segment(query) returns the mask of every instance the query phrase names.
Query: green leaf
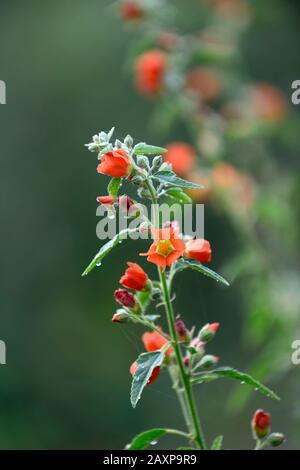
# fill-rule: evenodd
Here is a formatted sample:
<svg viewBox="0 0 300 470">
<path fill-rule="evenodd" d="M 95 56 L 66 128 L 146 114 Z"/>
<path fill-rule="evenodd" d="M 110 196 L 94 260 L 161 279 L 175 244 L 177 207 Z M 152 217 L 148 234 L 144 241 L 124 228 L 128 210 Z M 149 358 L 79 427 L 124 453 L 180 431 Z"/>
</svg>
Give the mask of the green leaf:
<svg viewBox="0 0 300 470">
<path fill-rule="evenodd" d="M 108 190 L 109 195 L 115 198 L 116 197 L 117 197 L 121 184 L 121 178 L 112 178 L 109 183 L 107 188 Z"/>
<path fill-rule="evenodd" d="M 141 433 L 135 437 L 134 438 L 131 442 L 132 443 L 127 444 L 125 448 L 127 450 L 141 450 L 145 449 L 149 447 L 153 441 L 155 441 L 167 433 L 167 430 L 163 428 L 154 428 Z"/>
<path fill-rule="evenodd" d="M 175 188 L 170 188 L 165 191 L 163 195 L 164 195 L 168 196 L 182 204 L 190 204 L 192 203 L 192 199 L 180 188 L 179 188 L 173 187 Z"/>
<path fill-rule="evenodd" d="M 229 285 L 228 281 L 220 275 L 203 265 L 197 261 L 196 260 L 184 259 L 185 260 L 180 260 L 177 262 L 178 268 L 176 268 L 176 272 L 186 268 L 190 268 L 199 272 L 210 278 L 214 279 L 217 282 L 221 283 L 226 286 L 228 287 Z"/>
<path fill-rule="evenodd" d="M 193 384 L 199 384 L 204 383 L 211 382 L 220 378 L 218 375 L 214 375 L 209 373 L 207 374 L 202 374 L 194 379 L 192 380 Z"/>
<path fill-rule="evenodd" d="M 155 179 L 162 183 L 166 184 L 171 186 L 184 188 L 189 189 L 194 189 L 203 188 L 203 186 L 190 182 L 181 178 L 177 177 L 175 173 L 171 171 L 165 170 L 164 171 L 160 171 L 154 174 L 153 177 Z"/>
<path fill-rule="evenodd" d="M 135 408 L 140 398 L 142 393 L 150 378 L 155 367 L 160 366 L 164 359 L 164 352 L 160 351 L 153 351 L 155 352 L 142 353 L 137 360 L 137 364 L 138 366 L 134 374 L 131 387 L 131 393 L 130 397 L 132 406 Z"/>
<path fill-rule="evenodd" d="M 211 450 L 221 450 L 222 448 L 223 440 L 223 436 L 221 435 L 219 436 L 217 436 L 214 440 L 211 447 Z"/>
<path fill-rule="evenodd" d="M 139 229 L 124 229 L 112 239 L 108 241 L 105 245 L 103 245 L 90 263 L 87 267 L 82 274 L 82 276 L 84 276 L 88 274 L 95 266 L 100 265 L 101 262 L 104 257 L 115 247 L 124 239 L 126 239 L 128 234 L 132 233 L 137 231 Z"/>
<path fill-rule="evenodd" d="M 210 372 L 212 375 L 231 378 L 239 381 L 243 384 L 244 383 L 249 385 L 255 389 L 255 390 L 259 391 L 270 398 L 280 400 L 280 398 L 271 390 L 248 374 L 244 373 L 232 368 L 228 367 L 219 368 L 215 369 Z M 194 382 L 194 379 L 192 383 L 200 383 L 198 382 Z M 197 381 L 200 376 L 195 379 Z"/>
<path fill-rule="evenodd" d="M 134 148 L 134 154 L 141 155 L 160 155 L 166 153 L 167 151 L 166 149 L 161 147 L 149 145 L 145 143 L 138 143 Z"/>
</svg>

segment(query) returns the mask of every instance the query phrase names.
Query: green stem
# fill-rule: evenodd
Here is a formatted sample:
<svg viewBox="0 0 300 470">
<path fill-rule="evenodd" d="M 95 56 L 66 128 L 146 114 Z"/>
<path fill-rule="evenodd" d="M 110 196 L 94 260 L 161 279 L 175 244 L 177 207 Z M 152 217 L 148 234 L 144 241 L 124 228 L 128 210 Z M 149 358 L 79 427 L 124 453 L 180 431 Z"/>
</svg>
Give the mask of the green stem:
<svg viewBox="0 0 300 470">
<path fill-rule="evenodd" d="M 185 392 L 185 402 L 187 406 L 189 415 L 193 426 L 194 436 L 194 440 L 200 449 L 204 450 L 206 449 L 206 445 L 201 425 L 199 420 L 192 388 L 189 375 L 186 373 L 181 350 L 177 337 L 174 314 L 170 296 L 170 292 L 165 275 L 161 268 L 158 266 L 158 272 L 165 304 L 165 309 L 168 323 L 169 331 L 172 341 L 181 380 L 184 392 Z M 150 179 L 146 181 L 146 185 L 151 195 L 152 201 L 154 205 L 153 222 L 154 227 L 159 228 L 159 213 L 157 205 L 157 197 L 155 187 Z"/>
<path fill-rule="evenodd" d="M 191 419 L 187 405 L 185 397 L 184 389 L 182 389 L 179 385 L 178 376 L 177 372 L 175 374 L 174 371 L 174 366 L 169 366 L 168 369 L 169 374 L 171 379 L 173 388 L 175 391 L 182 410 L 182 413 L 187 427 L 190 432 L 193 432 L 193 427 L 191 421 Z M 176 366 L 176 371 L 177 371 L 177 367 Z"/>
<path fill-rule="evenodd" d="M 181 350 L 177 340 L 176 328 L 173 311 L 168 288 L 165 276 L 161 268 L 158 268 L 159 275 L 165 301 L 165 306 L 170 334 L 172 338 L 172 342 L 181 378 L 182 383 L 186 396 L 186 400 L 189 410 L 195 434 L 194 438 L 200 449 L 205 450 L 206 446 L 200 422 L 198 416 L 196 407 L 192 388 L 189 377 L 185 370 Z"/>
</svg>

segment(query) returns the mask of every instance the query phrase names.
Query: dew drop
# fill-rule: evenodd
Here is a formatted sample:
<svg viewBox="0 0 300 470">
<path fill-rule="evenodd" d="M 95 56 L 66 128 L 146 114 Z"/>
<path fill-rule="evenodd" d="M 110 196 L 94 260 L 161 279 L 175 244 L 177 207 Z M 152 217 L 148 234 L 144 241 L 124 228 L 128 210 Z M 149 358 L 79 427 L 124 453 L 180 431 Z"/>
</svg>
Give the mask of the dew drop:
<svg viewBox="0 0 300 470">
<path fill-rule="evenodd" d="M 101 260 L 100 262 L 95 265 L 98 267 L 100 267 L 102 264 Z"/>
<path fill-rule="evenodd" d="M 156 446 L 158 442 L 155 440 L 151 441 L 150 444 L 154 446 L 155 444 Z"/>
<path fill-rule="evenodd" d="M 244 385 L 245 383 L 245 381 L 241 381 L 241 385 Z"/>
</svg>

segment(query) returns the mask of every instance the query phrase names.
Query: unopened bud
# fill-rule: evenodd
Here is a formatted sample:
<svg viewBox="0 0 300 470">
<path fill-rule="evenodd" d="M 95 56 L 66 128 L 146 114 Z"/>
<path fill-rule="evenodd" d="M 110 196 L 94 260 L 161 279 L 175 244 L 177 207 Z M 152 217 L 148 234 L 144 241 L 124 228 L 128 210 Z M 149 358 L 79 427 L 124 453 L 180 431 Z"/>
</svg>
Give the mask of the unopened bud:
<svg viewBox="0 0 300 470">
<path fill-rule="evenodd" d="M 187 355 L 186 355 L 183 360 L 183 362 L 185 366 L 186 367 L 188 368 L 190 364 L 190 357 Z"/>
<path fill-rule="evenodd" d="M 138 186 L 139 186 L 144 183 L 144 178 L 142 176 L 138 175 L 136 176 L 134 176 L 131 181 L 132 181 L 132 183 Z"/>
<path fill-rule="evenodd" d="M 124 140 L 124 144 L 128 147 L 131 148 L 133 144 L 133 138 L 129 135 L 127 135 Z"/>
<path fill-rule="evenodd" d="M 191 342 L 189 348 L 190 353 L 193 354 L 197 354 L 199 358 L 200 357 L 205 353 L 205 343 L 204 343 L 197 337 L 195 337 Z"/>
<path fill-rule="evenodd" d="M 210 355 L 205 355 L 200 361 L 197 366 L 197 367 L 206 368 L 210 368 L 216 366 L 219 361 L 219 357 L 218 356 Z"/>
<path fill-rule="evenodd" d="M 270 431 L 271 419 L 271 415 L 263 410 L 259 408 L 255 413 L 252 419 L 252 420 L 251 424 L 254 435 L 254 437 L 261 439 L 268 435 Z"/>
<path fill-rule="evenodd" d="M 113 323 L 124 323 L 128 321 L 129 317 L 128 313 L 125 311 L 121 309 L 120 310 L 116 310 L 118 311 L 113 315 L 112 320 Z"/>
<path fill-rule="evenodd" d="M 142 155 L 141 155 L 137 157 L 137 165 L 141 168 L 148 170 L 150 169 L 149 161 L 147 157 Z"/>
<path fill-rule="evenodd" d="M 123 145 L 121 141 L 118 139 L 116 139 L 115 143 L 115 147 L 119 149 L 121 149 Z"/>
<path fill-rule="evenodd" d="M 214 323 L 210 324 L 208 323 L 201 329 L 198 336 L 200 340 L 206 343 L 213 339 L 218 329 L 220 324 L 218 323 Z"/>
<path fill-rule="evenodd" d="M 286 439 L 283 433 L 273 433 L 267 438 L 267 442 L 270 446 L 275 447 L 277 447 L 284 443 Z"/>
<path fill-rule="evenodd" d="M 181 318 L 179 314 L 176 318 L 175 323 L 176 330 L 178 338 L 183 341 L 186 341 L 188 338 L 188 332 L 185 325 L 184 321 Z"/>
<path fill-rule="evenodd" d="M 165 162 L 160 166 L 159 171 L 172 171 L 172 167 L 169 163 Z"/>
<path fill-rule="evenodd" d="M 119 303 L 125 307 L 132 308 L 134 308 L 136 305 L 136 301 L 134 295 L 130 292 L 124 289 L 119 289 L 115 291 L 114 296 L 115 300 Z"/>
<path fill-rule="evenodd" d="M 152 162 L 152 168 L 151 166 L 152 171 L 156 170 L 157 169 L 162 165 L 163 161 L 163 160 L 162 156 L 158 156 L 154 157 L 154 158 Z"/>
<path fill-rule="evenodd" d="M 123 195 L 118 198 L 118 204 L 121 210 L 127 212 L 134 203 L 134 201 L 126 195 Z"/>
</svg>

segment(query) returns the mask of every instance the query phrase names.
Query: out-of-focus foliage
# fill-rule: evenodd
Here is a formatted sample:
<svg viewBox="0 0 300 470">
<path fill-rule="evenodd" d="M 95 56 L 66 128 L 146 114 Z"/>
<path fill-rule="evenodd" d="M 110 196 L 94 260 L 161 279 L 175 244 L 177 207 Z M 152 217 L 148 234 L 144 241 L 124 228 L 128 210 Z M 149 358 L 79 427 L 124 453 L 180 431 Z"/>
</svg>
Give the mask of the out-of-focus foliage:
<svg viewBox="0 0 300 470">
<path fill-rule="evenodd" d="M 258 377 L 271 377 L 288 372 L 293 367 L 286 341 L 300 329 L 300 300 L 297 287 L 300 283 L 298 248 L 298 231 L 297 208 L 292 202 L 297 188 L 297 173 L 288 170 L 287 163 L 282 161 L 283 155 L 289 154 L 289 164 L 296 165 L 300 145 L 288 138 L 300 123 L 295 111 L 289 103 L 293 79 L 286 85 L 286 96 L 270 79 L 258 78 L 249 68 L 243 50 L 243 42 L 247 42 L 247 31 L 259 21 L 260 4 L 243 0 L 207 0 L 196 3 L 193 15 L 198 11 L 198 21 L 188 25 L 181 21 L 181 13 L 187 7 L 180 2 L 166 2 L 162 0 L 148 0 L 129 2 L 121 0 L 121 14 L 123 20 L 131 24 L 142 37 L 138 43 L 134 41 L 133 67 L 137 92 L 158 102 L 152 124 L 164 135 L 179 125 L 187 130 L 188 142 L 169 144 L 169 160 L 181 174 L 205 185 L 205 190 L 192 195 L 196 202 L 203 202 L 221 212 L 227 217 L 239 242 L 225 261 L 225 270 L 232 281 L 241 285 L 244 305 L 242 309 L 246 316 L 243 333 L 248 351 L 259 351 L 258 357 L 249 362 Z M 229 401 L 236 411 L 245 403 L 248 393 L 237 391 Z M 129 3 L 139 5 L 140 18 L 125 17 L 123 7 Z M 186 148 L 192 142 L 199 159 L 192 156 L 193 150 Z M 252 61 L 259 61 L 259 54 Z"/>
<path fill-rule="evenodd" d="M 129 366 L 141 348 L 140 336 L 109 322 L 116 306 L 107 293 L 113 291 L 128 259 L 136 262 L 136 243 L 128 244 L 126 253 L 114 250 L 104 274 L 99 271 L 82 280 L 80 273 L 89 260 L 87 244 L 92 256 L 101 246 L 92 229 L 97 224 L 95 198 L 105 191 L 107 182 L 94 172 L 95 163 L 83 146 L 91 133 L 110 128 L 117 120 L 120 133 L 130 128 L 136 137 L 162 145 L 174 141 L 195 142 L 194 131 L 186 127 L 186 117 L 175 125 L 175 111 L 171 104 L 164 113 L 157 102 L 140 99 L 132 85 L 131 66 L 139 47 L 135 37 L 118 19 L 115 3 L 107 0 L 44 2 L 11 0 L 0 5 L 0 79 L 7 83 L 7 105 L 0 106 L 2 239 L 0 338 L 7 343 L 7 366 L 0 366 L 0 448 L 120 448 L 142 429 L 167 424 L 172 427 L 179 425 L 177 415 L 169 412 L 170 399 L 168 377 L 152 388 L 159 404 L 159 424 L 152 397 L 145 393 L 143 405 L 133 413 L 128 402 Z M 226 268 L 234 283 L 230 290 L 220 289 L 216 295 L 215 286 L 192 272 L 176 280 L 176 313 L 184 312 L 190 323 L 227 320 L 223 333 L 216 341 L 219 356 L 238 369 L 247 370 L 260 352 L 262 361 L 253 365 L 256 376 L 268 375 L 270 384 L 283 399 L 272 405 L 258 394 L 248 402 L 242 416 L 224 407 L 224 384 L 199 387 L 200 412 L 211 441 L 217 434 L 226 434 L 226 447 L 249 448 L 248 418 L 255 408 L 269 406 L 273 419 L 288 437 L 287 447 L 298 448 L 296 420 L 299 416 L 298 368 L 290 364 L 291 342 L 300 336 L 298 325 L 299 309 L 299 252 L 295 249 L 299 234 L 299 146 L 297 109 L 288 105 L 289 117 L 267 135 L 241 136 L 240 127 L 226 137 L 225 147 L 218 142 L 212 148 L 227 148 L 226 152 L 210 159 L 211 137 L 199 151 L 200 170 L 225 160 L 255 181 L 255 202 L 250 211 L 229 211 L 226 200 L 217 199 L 206 208 L 206 233 L 217 254 L 211 268 Z M 235 70 L 241 82 L 267 81 L 280 88 L 289 102 L 291 81 L 299 79 L 300 61 L 297 47 L 300 35 L 297 22 L 299 2 L 290 0 L 258 1 L 254 3 L 255 17 L 241 36 L 238 61 Z M 178 29 L 195 34 L 207 21 L 201 0 L 178 1 L 181 13 L 175 18 Z M 226 393 L 234 406 L 243 402 L 242 397 L 232 398 L 233 384 L 227 383 Z M 130 43 L 135 45 L 128 68 L 124 64 Z M 200 295 L 186 297 L 187 285 Z M 254 226 L 255 239 L 249 241 L 249 224 Z M 227 72 L 231 84 L 231 68 L 221 66 L 221 73 Z M 174 12 L 167 15 L 170 26 L 174 24 Z M 226 420 L 219 424 L 220 406 Z M 205 396 L 206 408 L 201 410 L 201 401 Z M 238 208 L 238 194 L 233 201 Z"/>
</svg>

